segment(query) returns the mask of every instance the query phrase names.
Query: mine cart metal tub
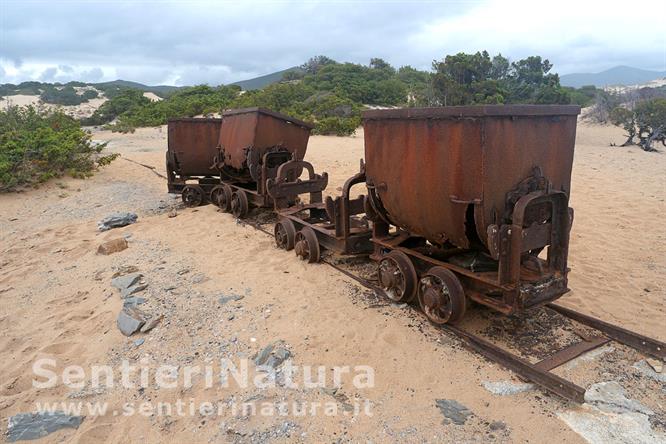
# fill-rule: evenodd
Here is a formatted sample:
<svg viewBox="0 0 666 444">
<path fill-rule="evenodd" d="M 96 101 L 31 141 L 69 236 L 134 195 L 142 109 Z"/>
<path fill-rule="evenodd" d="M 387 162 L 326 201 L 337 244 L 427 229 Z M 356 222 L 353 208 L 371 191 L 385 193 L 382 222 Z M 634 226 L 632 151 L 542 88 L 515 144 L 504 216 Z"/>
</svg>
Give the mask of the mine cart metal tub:
<svg viewBox="0 0 666 444">
<path fill-rule="evenodd" d="M 168 193 L 181 193 L 188 183 L 195 184 L 204 188 L 210 188 L 215 183 L 219 183 L 219 172 L 213 166 L 214 159 L 217 153 L 217 145 L 219 138 L 222 119 L 204 118 L 182 118 L 168 120 L 168 139 L 166 157 L 166 165 L 168 180 Z"/>
<path fill-rule="evenodd" d="M 212 201 L 218 204 L 223 211 L 229 211 L 239 218 L 243 218 L 248 212 L 250 205 L 260 207 L 273 207 L 273 201 L 267 192 L 266 184 L 269 179 L 275 178 L 279 167 L 289 161 L 302 161 L 306 151 L 312 125 L 282 114 L 260 108 L 247 108 L 226 111 L 223 115 L 223 119 L 218 146 L 218 153 L 215 163 L 222 176 L 222 185 L 212 191 Z"/>
<path fill-rule="evenodd" d="M 433 321 L 455 320 L 457 302 L 440 294 L 456 292 L 445 283 L 455 286 L 460 280 L 468 297 L 507 313 L 550 301 L 567 292 L 566 266 L 569 232 L 573 214 L 568 205 L 578 106 L 498 105 L 366 111 L 363 115 L 369 214 L 377 220 L 373 237 L 376 246 L 375 259 L 394 249 L 393 258 L 385 258 L 385 273 L 398 271 L 408 261 L 418 268 L 438 267 L 434 274 L 417 270 L 422 278 L 406 291 L 393 289 L 398 298 L 418 296 L 426 312 Z M 539 253 L 548 245 L 548 259 L 539 259 Z M 397 230 L 389 233 L 389 226 L 396 226 Z"/>
<path fill-rule="evenodd" d="M 280 154 L 284 161 L 293 160 L 302 160 L 305 155 L 312 125 L 285 115 L 262 108 L 247 108 L 241 109 L 229 110 L 223 113 L 224 122 L 221 129 L 218 147 L 219 151 L 218 160 L 218 166 L 228 178 L 241 183 L 255 183 L 260 181 L 261 164 L 265 154 L 270 153 Z"/>
</svg>

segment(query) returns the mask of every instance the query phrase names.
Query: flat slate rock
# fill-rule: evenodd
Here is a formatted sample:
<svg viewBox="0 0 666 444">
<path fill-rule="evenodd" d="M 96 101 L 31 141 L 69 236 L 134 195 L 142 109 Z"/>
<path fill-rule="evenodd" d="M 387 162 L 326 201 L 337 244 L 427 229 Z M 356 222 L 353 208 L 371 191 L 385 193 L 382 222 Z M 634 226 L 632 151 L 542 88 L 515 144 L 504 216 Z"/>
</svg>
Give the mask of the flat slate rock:
<svg viewBox="0 0 666 444">
<path fill-rule="evenodd" d="M 221 296 L 218 300 L 218 302 L 222 305 L 232 301 L 238 301 L 244 299 L 244 296 L 236 294 L 233 294 L 229 296 Z"/>
<path fill-rule="evenodd" d="M 121 290 L 121 298 L 125 299 L 130 297 L 131 296 L 144 290 L 148 287 L 148 284 L 137 284 Z"/>
<path fill-rule="evenodd" d="M 143 276 L 141 273 L 131 273 L 125 275 L 119 276 L 111 280 L 111 285 L 116 288 L 122 291 L 138 283 Z"/>
<path fill-rule="evenodd" d="M 122 227 L 137 222 L 138 217 L 135 213 L 127 212 L 122 212 L 118 213 L 115 213 L 101 220 L 98 224 L 98 229 L 101 231 L 105 231 L 109 230 L 113 228 Z"/>
<path fill-rule="evenodd" d="M 614 413 L 635 412 L 647 415 L 654 415 L 653 411 L 639 402 L 626 397 L 626 393 L 623 387 L 617 381 L 609 381 L 592 384 L 586 391 L 584 397 L 586 403 L 591 404 L 603 411 Z"/>
<path fill-rule="evenodd" d="M 117 326 L 123 335 L 130 336 L 141 329 L 141 328 L 145 323 L 145 317 L 141 311 L 134 307 L 124 307 L 119 314 L 117 318 Z"/>
<path fill-rule="evenodd" d="M 455 400 L 439 399 L 435 401 L 437 406 L 445 417 L 456 425 L 463 425 L 469 416 L 473 415 L 472 411 Z M 444 424 L 448 423 L 448 421 L 444 420 Z"/>
<path fill-rule="evenodd" d="M 20 413 L 9 418 L 7 430 L 7 438 L 8 442 L 13 442 L 25 440 L 33 440 L 38 439 L 63 428 L 71 428 L 78 429 L 84 418 L 83 416 L 73 416 L 67 415 L 61 412 L 55 412 L 51 413 Z"/>
</svg>

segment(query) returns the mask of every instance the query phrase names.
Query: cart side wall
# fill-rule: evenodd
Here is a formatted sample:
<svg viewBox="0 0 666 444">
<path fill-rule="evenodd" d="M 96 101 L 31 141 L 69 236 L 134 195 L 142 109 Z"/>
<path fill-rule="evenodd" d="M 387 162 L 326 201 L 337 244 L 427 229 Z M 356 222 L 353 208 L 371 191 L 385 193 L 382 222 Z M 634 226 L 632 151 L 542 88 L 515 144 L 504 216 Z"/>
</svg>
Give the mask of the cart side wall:
<svg viewBox="0 0 666 444">
<path fill-rule="evenodd" d="M 555 189 L 569 193 L 576 123 L 576 115 L 555 115 L 519 116 L 450 116 L 443 118 L 373 118 L 364 120 L 366 168 L 368 183 L 375 186 L 382 203 L 395 225 L 438 243 L 448 239 L 460 247 L 469 248 L 468 230 L 476 230 L 479 238 L 486 243 L 486 227 L 493 222 L 494 212 L 501 216 L 504 210 L 506 195 L 531 174 L 534 167 L 540 167 L 545 177 L 552 182 Z M 475 227 L 466 227 L 467 213 L 470 205 L 474 206 Z"/>
<path fill-rule="evenodd" d="M 211 168 L 213 160 L 217 153 L 216 147 L 219 138 L 222 119 L 183 119 L 168 121 L 168 153 L 175 158 L 176 162 L 175 166 L 178 176 L 197 176 L 214 175 L 218 173 Z"/>
<path fill-rule="evenodd" d="M 223 147 L 225 152 L 224 164 L 238 170 L 243 169 L 246 158 L 246 148 L 253 147 L 263 153 L 266 149 L 279 145 L 285 148 L 290 152 L 295 153 L 295 160 L 302 160 L 306 151 L 310 130 L 276 117 L 259 112 L 250 112 L 225 116 L 218 144 Z"/>
</svg>

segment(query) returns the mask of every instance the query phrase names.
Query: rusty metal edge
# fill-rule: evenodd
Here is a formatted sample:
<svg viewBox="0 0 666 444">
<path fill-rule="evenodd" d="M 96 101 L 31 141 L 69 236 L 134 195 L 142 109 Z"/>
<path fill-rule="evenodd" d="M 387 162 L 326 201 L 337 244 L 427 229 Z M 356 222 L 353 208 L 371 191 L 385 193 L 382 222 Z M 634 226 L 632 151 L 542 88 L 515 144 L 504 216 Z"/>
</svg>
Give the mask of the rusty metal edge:
<svg viewBox="0 0 666 444">
<path fill-rule="evenodd" d="M 576 115 L 580 114 L 581 107 L 577 105 L 481 105 L 477 106 L 457 106 L 422 108 L 405 108 L 378 110 L 367 110 L 362 112 L 362 119 L 367 120 L 390 119 L 417 119 L 450 118 L 482 117 L 497 116 L 517 117 L 570 115 Z"/>
<path fill-rule="evenodd" d="M 252 107 L 248 108 L 231 109 L 227 110 L 222 113 L 223 118 L 227 116 L 231 116 L 235 115 L 251 113 L 259 113 L 280 119 L 299 126 L 310 129 L 310 130 L 314 128 L 314 124 L 310 123 L 273 111 L 264 108 L 258 107 Z"/>
<path fill-rule="evenodd" d="M 556 352 L 533 365 L 542 370 L 549 371 L 562 365 L 589 351 L 597 348 L 611 341 L 611 339 L 603 335 L 595 337 L 590 340 L 584 340 L 566 347 Z"/>
<path fill-rule="evenodd" d="M 553 303 L 545 305 L 549 308 L 575 321 L 589 326 L 604 333 L 611 338 L 616 341 L 649 355 L 662 360 L 666 359 L 666 344 L 658 340 L 630 331 L 618 326 L 613 325 L 601 320 L 561 306 Z"/>
<path fill-rule="evenodd" d="M 182 117 L 184 118 L 172 118 L 168 119 L 168 123 L 173 122 L 218 122 L 220 123 L 224 120 L 221 118 L 216 118 L 196 117 L 186 118 Z"/>
</svg>

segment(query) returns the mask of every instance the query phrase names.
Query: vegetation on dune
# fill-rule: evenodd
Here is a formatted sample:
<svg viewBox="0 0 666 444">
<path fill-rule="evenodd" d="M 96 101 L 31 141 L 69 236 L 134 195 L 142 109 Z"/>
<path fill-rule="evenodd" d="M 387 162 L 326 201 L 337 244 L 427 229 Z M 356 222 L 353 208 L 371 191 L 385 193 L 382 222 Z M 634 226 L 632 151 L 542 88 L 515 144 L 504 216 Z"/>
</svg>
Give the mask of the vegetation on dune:
<svg viewBox="0 0 666 444">
<path fill-rule="evenodd" d="M 632 109 L 622 106 L 615 107 L 609 114 L 609 120 L 615 125 L 622 127 L 627 133 L 627 140 L 620 146 L 625 146 L 637 144 L 645 151 L 655 151 L 654 144 L 660 142 L 666 147 L 666 98 L 653 98 L 653 99 L 642 101 L 636 104 Z"/>
<path fill-rule="evenodd" d="M 97 91 L 89 89 L 84 91 L 80 94 L 75 90 L 73 86 L 65 86 L 61 88 L 57 88 L 52 85 L 48 85 L 40 95 L 40 99 L 45 103 L 64 105 L 78 105 L 94 98 L 98 97 Z"/>
<path fill-rule="evenodd" d="M 0 111 L 0 191 L 7 191 L 23 185 L 36 184 L 66 174 L 76 177 L 87 177 L 100 165 L 107 164 L 114 156 L 101 157 L 99 154 L 105 145 L 92 143 L 90 133 L 81 129 L 79 122 L 59 111 L 46 112 L 37 110 L 33 107 L 10 107 L 6 110 Z"/>
<path fill-rule="evenodd" d="M 548 61 L 535 56 L 511 63 L 500 54 L 491 58 L 486 51 L 473 54 L 460 53 L 433 63 L 433 72 L 420 71 L 409 66 L 395 68 L 381 58 L 372 58 L 369 64 L 339 63 L 325 56 L 314 57 L 297 69 L 286 71 L 281 82 L 255 90 L 241 92 L 236 85 L 213 87 L 203 85 L 177 89 L 160 102 L 150 102 L 135 90 L 114 91 L 107 102 L 90 118 L 83 121 L 87 125 L 107 124 L 115 120 L 110 128 L 117 131 L 132 131 L 134 127 L 164 125 L 169 118 L 188 117 L 221 111 L 229 108 L 264 107 L 315 123 L 315 134 L 350 135 L 360 124 L 360 115 L 364 106 L 435 106 L 498 103 L 589 103 L 597 92 L 587 87 L 579 91 L 559 86 L 559 75 L 550 73 L 552 66 Z"/>
</svg>

